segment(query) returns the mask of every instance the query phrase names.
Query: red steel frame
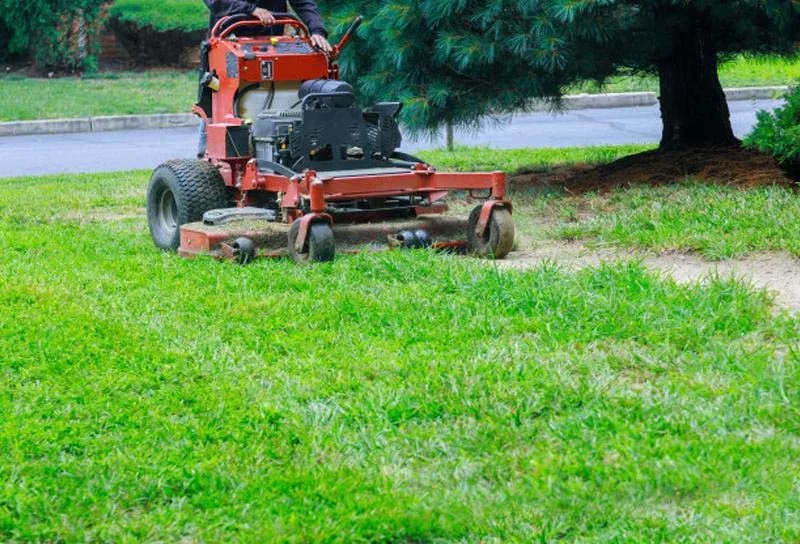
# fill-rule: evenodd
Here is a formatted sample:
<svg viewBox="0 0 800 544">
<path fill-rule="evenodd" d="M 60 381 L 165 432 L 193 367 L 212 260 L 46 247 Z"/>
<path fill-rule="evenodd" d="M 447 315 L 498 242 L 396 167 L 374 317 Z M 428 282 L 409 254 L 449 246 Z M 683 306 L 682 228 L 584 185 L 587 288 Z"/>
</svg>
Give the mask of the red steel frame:
<svg viewBox="0 0 800 544">
<path fill-rule="evenodd" d="M 431 208 L 419 208 L 417 213 L 438 213 L 447 207 L 432 205 L 453 190 L 488 192 L 488 199 L 483 207 L 477 227 L 480 234 L 486 232 L 493 208 L 504 207 L 511 211 L 511 204 L 506 201 L 506 175 L 502 172 L 480 173 L 443 173 L 426 164 L 417 164 L 406 173 L 333 177 L 310 170 L 291 178 L 282 175 L 259 172 L 253 157 L 226 157 L 227 128 L 242 126 L 245 121 L 234 114 L 235 93 L 244 85 L 262 82 L 262 62 L 273 62 L 272 81 L 299 81 L 324 78 L 338 79 L 339 69 L 334 60 L 350 35 L 345 36 L 330 56 L 318 51 L 311 53 L 279 53 L 275 46 L 283 42 L 309 43 L 309 33 L 303 24 L 295 19 L 281 18 L 274 25 L 290 25 L 298 30 L 298 36 L 272 36 L 231 40 L 227 37 L 238 28 L 262 26 L 257 20 L 239 21 L 220 31 L 226 19 L 220 20 L 211 32 L 209 60 L 210 68 L 219 77 L 219 86 L 212 98 L 212 115 L 210 119 L 198 105 L 192 110 L 206 122 L 208 144 L 205 159 L 219 168 L 226 185 L 234 191 L 238 207 L 253 205 L 253 192 L 266 191 L 282 194 L 281 206 L 289 223 L 299 218 L 302 222 L 297 241 L 299 251 L 304 247 L 308 225 L 317 221 L 332 223 L 332 217 L 325 213 L 326 202 L 408 195 L 426 195 L 431 204 Z M 310 202 L 310 213 L 303 215 L 301 207 L 303 201 Z"/>
</svg>

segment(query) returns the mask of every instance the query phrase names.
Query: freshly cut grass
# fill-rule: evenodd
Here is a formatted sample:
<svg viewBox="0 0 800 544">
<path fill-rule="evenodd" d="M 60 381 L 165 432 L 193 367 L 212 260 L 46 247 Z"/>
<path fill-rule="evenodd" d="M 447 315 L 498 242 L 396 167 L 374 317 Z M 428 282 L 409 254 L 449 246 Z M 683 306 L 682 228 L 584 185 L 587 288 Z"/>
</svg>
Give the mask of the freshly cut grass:
<svg viewBox="0 0 800 544">
<path fill-rule="evenodd" d="M 331 265 L 299 268 L 282 261 L 262 261 L 246 268 L 204 259 L 186 260 L 153 249 L 142 212 L 147 173 L 0 179 L 0 306 L 0 414 L 0 541 L 339 541 L 343 542 L 614 541 L 793 541 L 800 538 L 797 459 L 800 454 L 800 319 L 786 315 L 773 316 L 768 297 L 736 282 L 713 279 L 704 285 L 679 286 L 629 263 L 611 264 L 571 274 L 546 265 L 525 273 L 502 272 L 482 261 L 421 252 L 341 257 Z"/>
<path fill-rule="evenodd" d="M 553 202 L 556 213 L 564 220 L 555 231 L 560 237 L 572 239 L 587 239 L 597 244 L 648 249 L 656 251 L 695 251 L 710 259 L 721 259 L 761 250 L 782 250 L 800 256 L 800 197 L 794 189 L 779 186 L 763 187 L 747 190 L 727 186 L 689 182 L 656 188 L 637 188 L 615 191 L 605 195 L 590 195 L 580 198 L 559 199 Z"/>
</svg>

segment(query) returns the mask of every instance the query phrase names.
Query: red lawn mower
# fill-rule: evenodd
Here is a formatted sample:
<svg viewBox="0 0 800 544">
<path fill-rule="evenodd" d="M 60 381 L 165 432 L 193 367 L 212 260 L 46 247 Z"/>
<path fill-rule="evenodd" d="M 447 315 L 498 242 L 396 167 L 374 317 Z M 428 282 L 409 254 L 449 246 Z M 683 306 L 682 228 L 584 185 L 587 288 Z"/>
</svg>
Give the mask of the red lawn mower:
<svg viewBox="0 0 800 544">
<path fill-rule="evenodd" d="M 353 87 L 338 79 L 340 69 L 335 60 L 363 19 L 355 20 L 330 56 L 310 44 L 309 31 L 300 20 L 290 14 L 277 14 L 274 25 L 266 26 L 250 16 L 229 16 L 218 21 L 202 49 L 203 67 L 198 102 L 191 110 L 203 120 L 208 145 L 201 159 L 167 161 L 154 171 L 148 189 L 147 208 L 150 231 L 156 246 L 187 256 L 206 255 L 235 258 L 244 263 L 255 257 L 289 255 L 295 262 L 332 261 L 335 255 L 334 224 L 338 243 L 354 247 L 374 241 L 376 228 L 384 246 L 425 247 L 465 246 L 473 253 L 501 259 L 513 248 L 514 232 L 510 203 L 505 200 L 506 182 L 505 173 L 443 173 L 419 159 L 399 151 L 401 136 L 396 119 L 403 104 L 381 102 L 364 111 L 357 106 Z M 443 201 L 449 191 L 463 191 L 486 201 L 474 209 L 466 222 L 441 215 L 449 209 Z"/>
</svg>

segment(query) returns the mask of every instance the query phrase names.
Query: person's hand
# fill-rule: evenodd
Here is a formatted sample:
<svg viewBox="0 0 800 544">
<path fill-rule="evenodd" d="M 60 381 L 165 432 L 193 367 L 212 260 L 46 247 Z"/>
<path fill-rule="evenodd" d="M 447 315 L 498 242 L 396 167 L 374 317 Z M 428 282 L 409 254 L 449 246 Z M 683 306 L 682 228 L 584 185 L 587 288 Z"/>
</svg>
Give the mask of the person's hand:
<svg viewBox="0 0 800 544">
<path fill-rule="evenodd" d="M 257 8 L 250 14 L 260 20 L 263 25 L 270 25 L 274 24 L 276 20 L 273 14 L 269 10 L 262 8 Z"/>
<path fill-rule="evenodd" d="M 334 50 L 326 38 L 320 34 L 312 34 L 310 38 L 311 44 L 315 47 L 321 50 L 326 53 L 330 53 Z"/>
</svg>

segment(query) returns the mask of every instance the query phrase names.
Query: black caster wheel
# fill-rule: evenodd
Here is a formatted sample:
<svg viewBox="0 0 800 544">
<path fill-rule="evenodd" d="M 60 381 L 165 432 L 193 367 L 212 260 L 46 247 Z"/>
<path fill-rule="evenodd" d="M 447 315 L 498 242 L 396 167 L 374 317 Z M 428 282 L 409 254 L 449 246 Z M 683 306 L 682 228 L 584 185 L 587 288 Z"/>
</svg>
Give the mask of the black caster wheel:
<svg viewBox="0 0 800 544">
<path fill-rule="evenodd" d="M 467 234 L 468 248 L 470 252 L 483 257 L 497 259 L 502 259 L 512 250 L 515 236 L 515 229 L 511 213 L 506 208 L 496 208 L 492 210 L 489 222 L 489 227 L 482 236 L 478 235 L 476 229 L 481 212 L 483 206 L 477 206 L 472 211 L 468 219 Z"/>
<path fill-rule="evenodd" d="M 230 245 L 234 250 L 234 254 L 239 264 L 246 265 L 253 261 L 256 256 L 256 250 L 253 241 L 245 237 L 239 237 Z"/>
<path fill-rule="evenodd" d="M 299 233 L 300 227 L 300 220 L 295 220 L 290 227 L 288 245 L 289 254 L 293 261 L 298 264 L 305 264 L 315 262 L 329 262 L 335 260 L 335 243 L 332 229 L 327 223 L 321 222 L 312 223 L 309 227 L 306 245 L 301 252 L 297 250 L 295 242 Z"/>
</svg>

